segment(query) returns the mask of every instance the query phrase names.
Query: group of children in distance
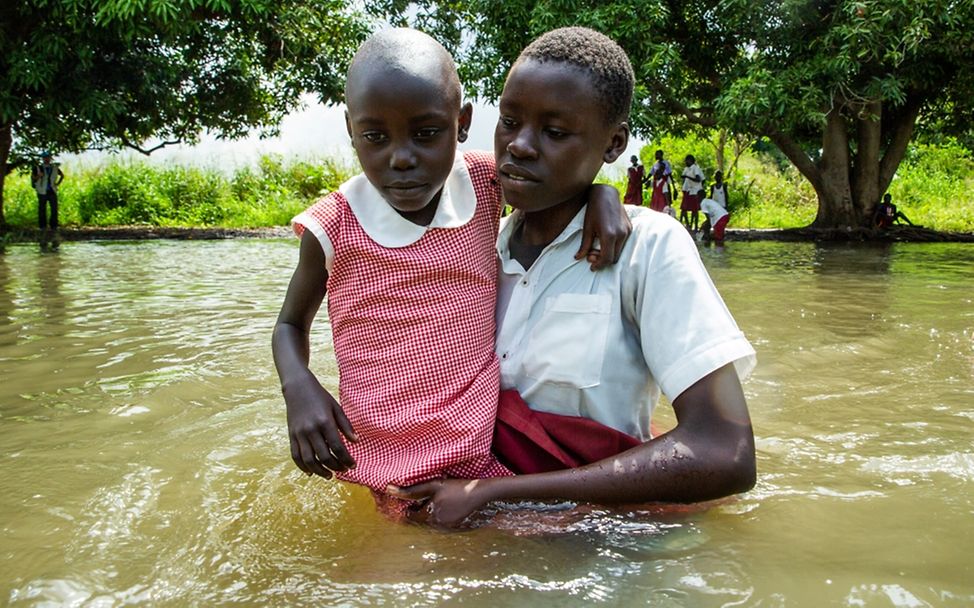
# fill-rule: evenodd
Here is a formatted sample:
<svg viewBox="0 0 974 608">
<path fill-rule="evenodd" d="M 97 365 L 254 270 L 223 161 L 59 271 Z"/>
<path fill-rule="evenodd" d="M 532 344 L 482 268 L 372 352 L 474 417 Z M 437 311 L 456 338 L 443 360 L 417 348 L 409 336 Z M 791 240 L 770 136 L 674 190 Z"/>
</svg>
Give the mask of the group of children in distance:
<svg viewBox="0 0 974 608">
<path fill-rule="evenodd" d="M 682 172 L 682 201 L 680 205 L 680 221 L 693 233 L 700 231 L 699 238 L 709 240 L 713 239 L 718 245 L 723 242 L 726 226 L 729 219 L 727 187 L 721 170 L 714 174 L 714 182 L 711 186 L 709 198 L 705 198 L 705 177 L 694 156 L 688 154 L 685 158 L 685 167 Z M 638 156 L 633 155 L 627 173 L 627 189 L 624 202 L 631 205 L 643 205 L 642 188 L 644 184 L 650 187 L 649 209 L 677 217 L 672 205 L 678 198 L 673 184 L 672 167 L 664 157 L 663 149 L 655 152 L 655 161 L 647 177 Z M 704 211 L 706 219 L 703 225 L 699 224 L 699 211 Z"/>
<path fill-rule="evenodd" d="M 501 95 L 494 154 L 456 152 L 471 122 L 451 55 L 430 37 L 410 29 L 381 30 L 362 45 L 352 62 L 346 83 L 347 128 L 363 171 L 293 220 L 301 239 L 299 260 L 274 331 L 273 351 L 285 398 L 292 459 L 303 472 L 365 484 L 385 512 L 439 525 L 455 526 L 490 500 L 553 498 L 603 503 L 694 502 L 748 490 L 755 481 L 753 434 L 740 380 L 754 365 L 754 353 L 716 291 L 687 232 L 672 217 L 620 204 L 616 190 L 592 183 L 603 163 L 612 163 L 626 148 L 634 75 L 625 51 L 604 35 L 584 28 L 561 28 L 531 42 L 511 68 Z M 309 369 L 311 325 L 326 294 L 339 377 L 338 400 L 324 389 Z M 654 437 L 648 424 L 661 389 L 673 403 L 678 426 Z M 516 211 L 501 221 L 502 199 Z"/>
</svg>

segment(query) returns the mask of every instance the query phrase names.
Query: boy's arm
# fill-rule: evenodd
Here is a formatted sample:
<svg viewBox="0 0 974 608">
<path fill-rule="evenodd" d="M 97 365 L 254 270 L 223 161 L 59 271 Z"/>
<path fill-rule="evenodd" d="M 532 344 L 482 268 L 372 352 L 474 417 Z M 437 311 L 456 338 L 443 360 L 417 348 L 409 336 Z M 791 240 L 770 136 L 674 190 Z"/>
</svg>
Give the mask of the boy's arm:
<svg viewBox="0 0 974 608">
<path fill-rule="evenodd" d="M 621 203 L 618 190 L 613 186 L 602 184 L 593 184 L 589 190 L 589 200 L 585 214 L 581 246 L 575 256 L 576 261 L 587 256 L 593 270 L 598 270 L 617 262 L 632 229 L 631 223 L 624 207 Z M 600 249 L 593 249 L 593 243 L 598 237 Z"/>
<path fill-rule="evenodd" d="M 750 489 L 754 485 L 756 476 L 754 440 L 746 402 L 732 362 L 709 374 L 682 393 L 673 403 L 679 425 L 671 431 L 616 456 L 579 468 L 540 474 L 477 480 L 438 480 L 395 491 L 398 496 L 411 499 L 429 498 L 428 519 L 433 524 L 451 526 L 459 524 L 469 514 L 489 501 L 517 499 L 561 499 L 609 504 L 624 504 L 650 502 L 694 502 L 718 498 Z"/>
<path fill-rule="evenodd" d="M 61 183 L 64 179 L 64 174 L 62 170 L 58 166 L 57 170 L 58 174 L 58 181 L 57 179 L 56 185 L 60 185 Z"/>
<path fill-rule="evenodd" d="M 350 441 L 358 440 L 339 403 L 323 388 L 308 367 L 310 356 L 310 329 L 315 316 L 324 298 L 327 275 L 323 250 L 311 232 L 306 229 L 301 240 L 299 262 L 290 282 L 272 337 L 272 350 L 287 408 L 287 420 L 292 458 L 297 466 L 307 474 L 316 474 L 330 480 L 333 471 L 343 471 L 354 467 L 355 463 L 342 440 L 342 434 Z"/>
</svg>

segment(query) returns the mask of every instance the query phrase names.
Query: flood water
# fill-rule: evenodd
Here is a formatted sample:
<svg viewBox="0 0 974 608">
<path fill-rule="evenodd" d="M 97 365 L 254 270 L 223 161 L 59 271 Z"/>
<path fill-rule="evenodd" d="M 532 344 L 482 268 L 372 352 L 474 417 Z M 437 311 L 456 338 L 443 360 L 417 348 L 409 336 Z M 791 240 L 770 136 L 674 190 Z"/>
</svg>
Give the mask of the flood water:
<svg viewBox="0 0 974 608">
<path fill-rule="evenodd" d="M 750 493 L 706 511 L 664 515 L 644 509 L 571 508 L 565 503 L 509 514 L 501 506 L 493 526 L 456 534 L 388 522 L 375 513 L 366 491 L 301 475 L 289 460 L 283 405 L 270 356 L 270 331 L 298 251 L 294 241 L 241 240 L 214 242 L 64 243 L 57 254 L 26 245 L 9 246 L 0 258 L 0 602 L 12 605 L 233 605 L 516 606 L 969 606 L 974 604 L 974 246 L 953 244 L 862 246 L 730 242 L 724 251 L 702 250 L 706 264 L 737 320 L 758 351 L 759 366 L 744 386 L 755 426 L 759 463 L 759 485 Z M 316 325 L 314 368 L 334 390 L 326 323 Z M 658 418 L 672 425 L 672 413 L 664 403 Z"/>
</svg>

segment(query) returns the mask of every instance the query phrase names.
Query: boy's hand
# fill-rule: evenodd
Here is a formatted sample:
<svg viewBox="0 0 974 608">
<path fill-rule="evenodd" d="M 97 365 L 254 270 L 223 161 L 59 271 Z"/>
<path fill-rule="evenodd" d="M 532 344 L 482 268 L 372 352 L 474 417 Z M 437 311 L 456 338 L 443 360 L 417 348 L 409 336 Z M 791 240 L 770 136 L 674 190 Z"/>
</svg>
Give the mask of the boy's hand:
<svg viewBox="0 0 974 608">
<path fill-rule="evenodd" d="M 575 256 L 576 261 L 587 256 L 593 270 L 598 270 L 617 262 L 623 247 L 631 232 L 632 226 L 624 207 L 621 203 L 617 189 L 611 186 L 602 184 L 594 184 L 589 190 L 589 201 L 585 215 L 581 245 Z M 597 238 L 601 247 L 593 247 Z"/>
<path fill-rule="evenodd" d="M 352 442 L 358 441 L 351 424 L 338 403 L 320 384 L 310 372 L 306 377 L 284 388 L 284 394 L 287 407 L 287 419 L 292 459 L 298 467 L 308 475 L 316 474 L 330 480 L 335 472 L 341 472 L 357 466 L 342 440 L 342 435 Z"/>
<path fill-rule="evenodd" d="M 438 479 L 403 488 L 389 485 L 386 490 L 390 495 L 407 500 L 425 501 L 417 509 L 409 511 L 408 518 L 413 521 L 441 527 L 455 527 L 461 524 L 466 518 L 490 500 L 480 491 L 487 483 L 483 480 Z"/>
</svg>

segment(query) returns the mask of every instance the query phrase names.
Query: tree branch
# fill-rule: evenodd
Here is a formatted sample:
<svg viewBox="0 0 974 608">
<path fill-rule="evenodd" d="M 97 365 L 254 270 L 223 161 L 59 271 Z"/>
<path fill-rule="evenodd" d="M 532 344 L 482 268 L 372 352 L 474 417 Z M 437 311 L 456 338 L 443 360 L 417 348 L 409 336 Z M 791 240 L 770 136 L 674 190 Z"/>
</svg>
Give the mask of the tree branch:
<svg viewBox="0 0 974 608">
<path fill-rule="evenodd" d="M 663 99 L 663 104 L 673 111 L 687 119 L 692 124 L 699 125 L 702 127 L 712 128 L 717 126 L 717 122 L 712 115 L 702 115 L 689 108 L 681 101 L 672 98 L 665 94 L 660 94 Z"/>
<path fill-rule="evenodd" d="M 912 137 L 916 122 L 922 105 L 921 101 L 914 98 L 908 100 L 903 113 L 893 124 L 891 139 L 880 162 L 879 173 L 879 192 L 885 192 L 891 181 L 905 154 Z"/>
<path fill-rule="evenodd" d="M 150 156 L 154 152 L 167 146 L 176 145 L 183 143 L 183 139 L 181 137 L 175 140 L 169 140 L 163 141 L 157 145 L 150 148 L 144 148 L 132 142 L 126 136 L 120 136 L 120 141 L 124 146 L 132 149 L 146 156 Z"/>
<path fill-rule="evenodd" d="M 821 192 L 822 184 L 822 178 L 821 171 L 800 146 L 788 135 L 777 131 L 773 131 L 767 135 L 811 184 L 817 193 Z"/>
</svg>

